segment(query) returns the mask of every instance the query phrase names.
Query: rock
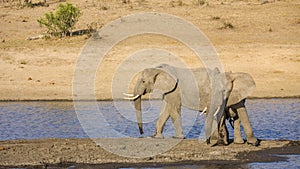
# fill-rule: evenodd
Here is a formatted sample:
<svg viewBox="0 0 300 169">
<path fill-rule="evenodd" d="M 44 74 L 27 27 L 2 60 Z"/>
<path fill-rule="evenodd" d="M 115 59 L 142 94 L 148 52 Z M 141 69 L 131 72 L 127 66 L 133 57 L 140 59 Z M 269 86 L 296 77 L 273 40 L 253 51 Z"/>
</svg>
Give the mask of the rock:
<svg viewBox="0 0 300 169">
<path fill-rule="evenodd" d="M 32 36 L 27 38 L 26 40 L 35 40 L 44 38 L 44 35 L 38 35 L 36 36 Z"/>
</svg>

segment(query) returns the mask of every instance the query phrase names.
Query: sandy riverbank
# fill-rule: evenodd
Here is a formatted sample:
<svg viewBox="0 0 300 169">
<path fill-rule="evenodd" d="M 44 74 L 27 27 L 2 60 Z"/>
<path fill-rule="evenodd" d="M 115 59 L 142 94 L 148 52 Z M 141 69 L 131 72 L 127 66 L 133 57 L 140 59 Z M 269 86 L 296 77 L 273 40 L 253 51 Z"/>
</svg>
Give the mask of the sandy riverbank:
<svg viewBox="0 0 300 169">
<path fill-rule="evenodd" d="M 177 2 L 151 0 L 147 1 L 132 1 L 124 5 L 118 1 L 110 1 L 102 2 L 69 0 L 81 9 L 82 15 L 75 29 L 86 29 L 87 24 L 96 23 L 99 27 L 125 15 L 144 12 L 161 12 L 176 15 L 194 24 L 206 34 L 216 49 L 225 70 L 237 72 L 241 71 L 249 73 L 254 77 L 257 87 L 252 97 L 291 97 L 300 96 L 300 65 L 300 42 L 299 38 L 300 34 L 299 27 L 300 23 L 298 11 L 300 5 L 298 1 L 276 1 L 262 4 L 256 0 L 235 2 L 231 1 L 209 1 L 209 4 L 200 6 L 185 0 L 182 5 Z M 41 17 L 47 12 L 55 10 L 58 4 L 55 0 L 47 7 L 23 8 L 6 3 L 0 2 L 0 82 L 0 100 L 72 100 L 72 82 L 77 59 L 84 45 L 87 41 L 86 36 L 47 40 L 43 39 L 31 41 L 26 40 L 27 37 L 42 34 L 45 29 L 40 27 L 36 20 Z M 193 53 L 182 44 L 172 39 L 155 35 L 143 35 L 129 38 L 117 44 L 105 57 L 96 73 L 95 82 L 96 86 L 95 91 L 97 100 L 111 99 L 112 81 L 117 67 L 123 62 L 125 58 L 132 55 L 136 51 L 147 48 L 159 48 L 174 53 L 191 67 L 197 67 L 202 65 L 196 58 Z M 225 23 L 231 23 L 234 28 L 224 28 Z M 101 8 L 107 6 L 106 11 Z M 172 64 L 172 59 L 167 63 Z"/>
<path fill-rule="evenodd" d="M 234 163 L 238 164 L 250 162 L 268 162 L 281 160 L 285 159 L 273 155 L 275 154 L 300 154 L 300 141 L 262 141 L 260 146 L 256 147 L 245 144 L 231 144 L 228 146 L 219 146 L 211 147 L 197 140 L 183 140 L 169 150 L 160 154 L 154 156 L 141 158 L 131 158 L 120 156 L 116 153 L 112 153 L 106 150 L 108 147 L 98 145 L 90 139 L 39 139 L 36 140 L 0 141 L 0 167 L 9 166 L 13 166 L 17 167 L 24 166 L 53 166 L 88 165 L 101 167 L 105 168 L 139 166 L 150 166 L 171 164 L 198 164 L 196 163 L 206 164 L 209 160 L 209 163 Z M 109 144 L 117 143 L 124 146 L 120 147 L 119 151 L 128 151 L 128 155 L 133 152 L 139 153 L 135 149 L 131 149 L 125 144 L 133 144 L 146 145 L 155 142 L 157 147 L 166 145 L 175 139 L 168 139 L 160 140 L 148 138 L 121 138 L 119 139 L 102 139 L 102 142 Z M 147 145 L 144 149 L 142 153 L 147 152 Z"/>
</svg>

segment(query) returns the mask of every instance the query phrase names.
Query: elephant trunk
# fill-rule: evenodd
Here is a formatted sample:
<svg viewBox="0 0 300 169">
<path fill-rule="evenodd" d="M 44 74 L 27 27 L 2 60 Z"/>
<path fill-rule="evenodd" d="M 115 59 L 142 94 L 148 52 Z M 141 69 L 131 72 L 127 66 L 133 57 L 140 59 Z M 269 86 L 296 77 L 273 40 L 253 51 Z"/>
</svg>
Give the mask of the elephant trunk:
<svg viewBox="0 0 300 169">
<path fill-rule="evenodd" d="M 136 115 L 139 129 L 140 133 L 141 134 L 145 133 L 143 131 L 142 114 L 141 107 L 141 96 L 137 98 L 137 100 L 136 98 L 134 102 L 136 111 Z"/>
</svg>

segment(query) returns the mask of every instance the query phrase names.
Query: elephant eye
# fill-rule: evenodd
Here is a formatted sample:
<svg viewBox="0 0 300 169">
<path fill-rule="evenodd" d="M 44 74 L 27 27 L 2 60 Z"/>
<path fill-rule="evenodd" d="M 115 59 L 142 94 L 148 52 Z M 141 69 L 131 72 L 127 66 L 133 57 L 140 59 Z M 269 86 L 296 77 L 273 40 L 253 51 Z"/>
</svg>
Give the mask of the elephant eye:
<svg viewBox="0 0 300 169">
<path fill-rule="evenodd" d="M 145 83 L 145 80 L 143 80 L 142 83 Z"/>
</svg>

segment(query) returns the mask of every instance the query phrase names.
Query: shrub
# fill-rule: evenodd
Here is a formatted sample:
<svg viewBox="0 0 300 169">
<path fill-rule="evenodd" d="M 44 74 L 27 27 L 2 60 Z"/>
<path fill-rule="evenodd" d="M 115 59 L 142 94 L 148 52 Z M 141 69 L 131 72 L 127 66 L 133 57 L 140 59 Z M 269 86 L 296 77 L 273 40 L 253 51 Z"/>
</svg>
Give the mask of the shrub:
<svg viewBox="0 0 300 169">
<path fill-rule="evenodd" d="M 208 6 L 208 2 L 205 0 L 197 0 L 196 4 L 197 2 L 197 5 L 201 6 L 207 4 Z"/>
<path fill-rule="evenodd" d="M 81 14 L 79 8 L 75 7 L 72 4 L 69 3 L 65 4 L 60 4 L 56 12 L 55 13 L 51 12 L 45 14 L 45 18 L 41 18 L 36 21 L 42 26 L 46 27 L 47 29 L 47 33 L 51 36 L 58 36 L 62 37 L 70 35 L 72 35 L 72 31 Z"/>
<path fill-rule="evenodd" d="M 233 29 L 234 27 L 232 23 L 226 21 L 226 22 L 223 23 L 223 27 L 222 25 L 219 29 Z"/>
<path fill-rule="evenodd" d="M 234 27 L 232 23 L 228 22 L 224 22 L 223 25 L 224 28 L 227 29 L 233 29 Z"/>
<path fill-rule="evenodd" d="M 215 20 L 219 20 L 222 19 L 218 16 L 213 16 L 212 19 Z"/>
</svg>

